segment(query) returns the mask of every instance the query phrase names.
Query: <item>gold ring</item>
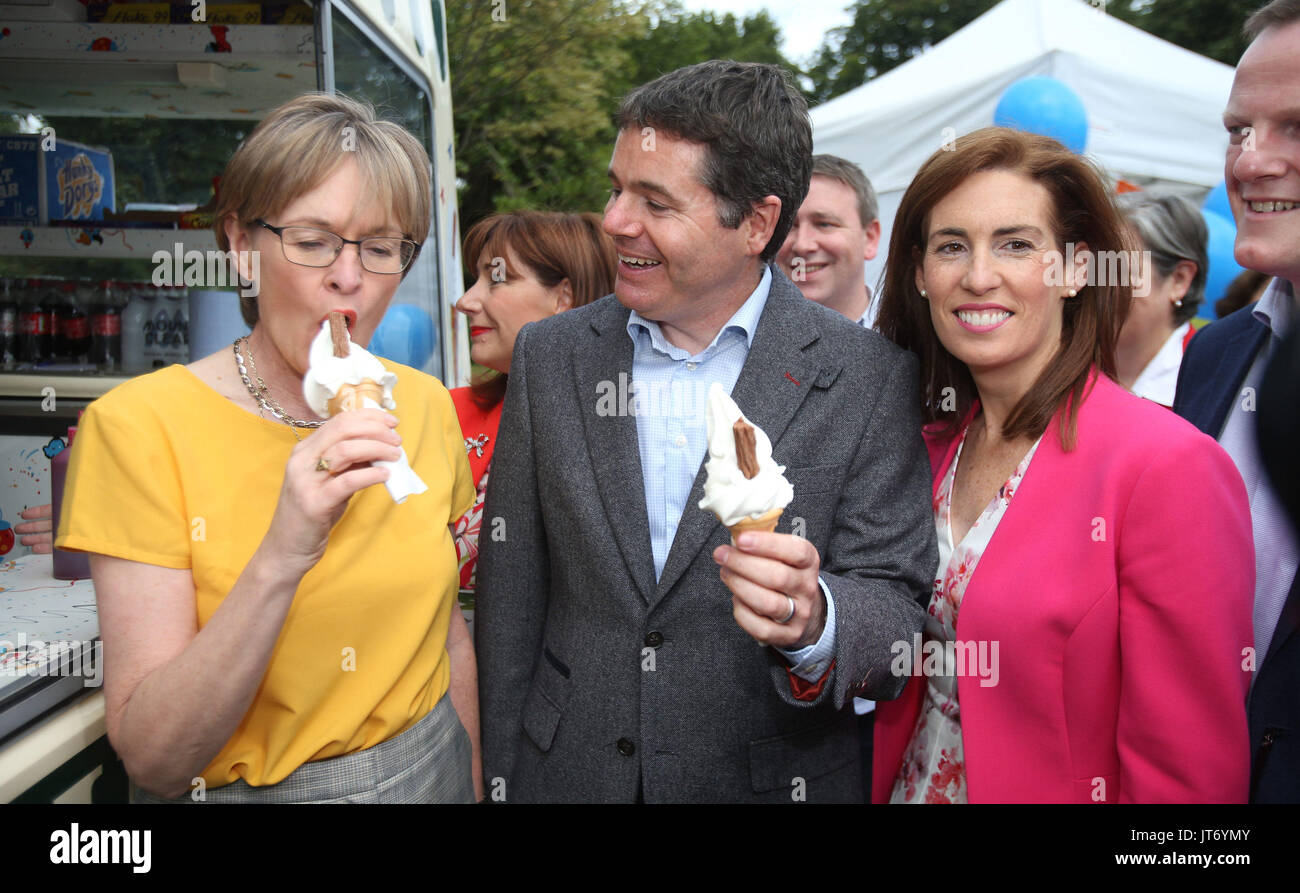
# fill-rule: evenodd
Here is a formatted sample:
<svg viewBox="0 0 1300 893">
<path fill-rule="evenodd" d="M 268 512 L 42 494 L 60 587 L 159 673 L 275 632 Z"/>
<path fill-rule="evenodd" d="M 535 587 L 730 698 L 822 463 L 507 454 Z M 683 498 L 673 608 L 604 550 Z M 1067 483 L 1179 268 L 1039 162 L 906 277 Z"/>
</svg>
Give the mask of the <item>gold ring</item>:
<svg viewBox="0 0 1300 893">
<path fill-rule="evenodd" d="M 323 455 L 319 457 L 314 470 L 329 473 L 330 469 L 330 463 Z"/>
</svg>

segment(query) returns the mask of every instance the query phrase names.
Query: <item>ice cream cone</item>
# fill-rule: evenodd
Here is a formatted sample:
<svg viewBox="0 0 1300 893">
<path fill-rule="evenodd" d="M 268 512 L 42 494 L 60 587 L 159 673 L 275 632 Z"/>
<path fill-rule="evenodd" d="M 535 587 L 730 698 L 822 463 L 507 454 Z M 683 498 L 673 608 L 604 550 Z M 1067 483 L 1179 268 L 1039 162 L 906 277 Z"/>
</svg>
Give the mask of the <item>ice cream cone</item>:
<svg viewBox="0 0 1300 893">
<path fill-rule="evenodd" d="M 747 531 L 772 532 L 774 531 L 783 513 L 783 508 L 775 508 L 757 517 L 747 517 L 736 523 L 727 527 L 732 538 L 733 546 L 740 534 Z"/>
<path fill-rule="evenodd" d="M 329 413 L 331 417 L 343 411 L 363 409 L 366 397 L 372 400 L 378 405 L 383 406 L 384 388 L 378 383 L 369 379 L 364 379 L 358 384 L 343 384 L 328 402 Z"/>
</svg>

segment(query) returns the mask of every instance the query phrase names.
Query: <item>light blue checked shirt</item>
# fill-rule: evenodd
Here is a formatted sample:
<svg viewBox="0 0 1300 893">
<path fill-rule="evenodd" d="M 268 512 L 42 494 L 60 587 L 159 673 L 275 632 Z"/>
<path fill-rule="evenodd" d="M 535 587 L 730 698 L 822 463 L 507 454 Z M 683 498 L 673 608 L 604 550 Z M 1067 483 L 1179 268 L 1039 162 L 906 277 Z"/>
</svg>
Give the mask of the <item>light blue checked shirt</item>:
<svg viewBox="0 0 1300 893">
<path fill-rule="evenodd" d="M 1233 460 L 1242 476 L 1249 497 L 1256 556 L 1256 583 L 1253 622 L 1257 667 L 1264 661 L 1300 561 L 1300 545 L 1260 459 L 1253 402 L 1247 407 L 1245 394 L 1258 392 L 1269 360 L 1286 334 L 1296 305 L 1292 283 L 1275 277 L 1252 311 L 1254 317 L 1271 330 L 1263 347 L 1258 353 L 1234 401 L 1219 442 Z"/>
<path fill-rule="evenodd" d="M 710 384 L 716 380 L 728 394 L 732 391 L 745 362 L 770 291 L 772 275 L 769 267 L 753 292 L 703 351 L 694 356 L 666 341 L 659 324 L 631 311 L 626 329 L 634 344 L 632 380 L 629 390 L 629 405 L 637 420 L 638 442 L 656 579 L 661 576 L 683 512 L 701 510 L 687 503 L 692 483 L 707 454 L 706 399 Z M 828 586 L 818 577 L 828 606 L 824 631 L 817 643 L 795 651 L 782 650 L 792 665 L 792 672 L 812 682 L 822 677 L 834 655 L 835 607 Z"/>
</svg>

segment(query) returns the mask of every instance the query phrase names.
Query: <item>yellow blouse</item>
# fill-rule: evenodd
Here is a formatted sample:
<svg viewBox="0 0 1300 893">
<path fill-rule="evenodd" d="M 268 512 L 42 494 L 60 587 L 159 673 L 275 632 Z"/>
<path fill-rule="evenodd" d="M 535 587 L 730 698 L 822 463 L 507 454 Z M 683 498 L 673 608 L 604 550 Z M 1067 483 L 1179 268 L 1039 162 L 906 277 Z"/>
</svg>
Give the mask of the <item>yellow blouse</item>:
<svg viewBox="0 0 1300 893">
<path fill-rule="evenodd" d="M 457 417 L 447 390 L 435 379 L 410 367 L 383 361 L 399 377 L 394 392 L 403 444 L 413 468 L 430 489 L 397 505 L 380 483 L 355 494 L 332 533 L 324 557 L 301 581 L 258 691 L 235 733 L 202 774 L 210 788 L 241 779 L 254 786 L 278 783 L 302 764 L 368 749 L 419 722 L 449 688 L 449 662 L 446 645 L 451 613 L 457 606 L 457 557 L 449 527 L 476 498 Z M 251 558 L 270 525 L 294 438 L 287 425 L 251 414 L 222 397 L 182 365 L 174 365 L 124 383 L 91 404 L 81 420 L 73 447 L 57 543 L 61 548 L 100 553 L 158 566 L 191 569 L 195 583 L 199 628 L 207 623 Z"/>
</svg>

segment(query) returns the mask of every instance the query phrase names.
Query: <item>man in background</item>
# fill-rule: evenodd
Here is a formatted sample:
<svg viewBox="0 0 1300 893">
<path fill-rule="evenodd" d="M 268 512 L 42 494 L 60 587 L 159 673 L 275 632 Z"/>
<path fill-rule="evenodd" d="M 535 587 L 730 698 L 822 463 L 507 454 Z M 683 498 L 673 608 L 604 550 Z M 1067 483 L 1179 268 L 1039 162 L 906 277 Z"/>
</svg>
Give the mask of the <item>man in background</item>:
<svg viewBox="0 0 1300 893">
<path fill-rule="evenodd" d="M 874 321 L 871 290 L 865 283 L 863 261 L 876 257 L 881 233 L 875 190 L 859 166 L 836 155 L 814 155 L 809 193 L 801 205 L 777 258 L 781 268 L 806 297 L 868 328 Z M 875 702 L 855 697 L 854 709 L 859 717 L 859 733 L 866 790 L 866 802 L 870 803 Z"/>
<path fill-rule="evenodd" d="M 865 282 L 863 262 L 876 256 L 881 235 L 876 194 L 871 184 L 857 164 L 833 155 L 813 155 L 813 169 L 808 193 L 778 254 L 778 262 L 782 270 L 798 287 L 804 296 L 866 327 L 874 321 L 871 292 Z"/>
</svg>

